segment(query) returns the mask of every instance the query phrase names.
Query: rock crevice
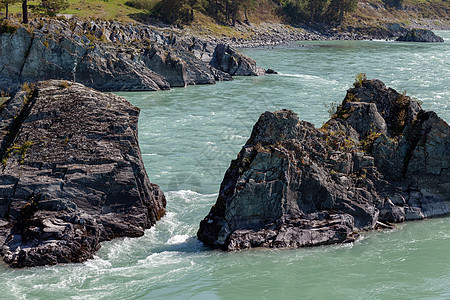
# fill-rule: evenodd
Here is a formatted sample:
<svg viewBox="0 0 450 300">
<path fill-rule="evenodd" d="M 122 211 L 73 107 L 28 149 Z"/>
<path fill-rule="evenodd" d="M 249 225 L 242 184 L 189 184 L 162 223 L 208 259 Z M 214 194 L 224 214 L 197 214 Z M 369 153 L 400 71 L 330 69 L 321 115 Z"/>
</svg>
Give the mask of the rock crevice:
<svg viewBox="0 0 450 300">
<path fill-rule="evenodd" d="M 243 64 L 236 69 L 222 69 L 211 62 L 228 58 L 228 54 L 216 51 L 224 45 L 218 45 L 214 42 L 188 38 L 159 30 L 149 26 L 96 21 L 85 22 L 75 19 L 68 21 L 52 20 L 43 22 L 31 21 L 29 30 L 19 26 L 14 32 L 0 33 L 0 91 L 12 93 L 18 90 L 21 84 L 51 79 L 60 79 L 78 82 L 101 91 L 153 91 L 198 84 L 212 84 L 220 80 L 232 80 L 231 75 L 248 76 L 263 75 L 264 71 L 256 65 L 255 61 L 229 47 L 226 51 L 233 54 L 233 59 Z"/>
<path fill-rule="evenodd" d="M 138 109 L 119 96 L 101 93 L 80 84 L 53 80 L 24 86 L 14 97 L 7 102 L 0 114 L 2 166 L 0 173 L 0 253 L 7 264 L 13 267 L 21 267 L 72 262 L 80 262 L 92 257 L 102 241 L 125 236 L 140 236 L 165 214 L 165 196 L 157 185 L 150 183 L 142 162 L 137 136 Z"/>
<path fill-rule="evenodd" d="M 448 184 L 450 157 L 450 132 L 448 124 L 432 112 L 423 111 L 417 101 L 386 87 L 381 81 L 365 79 L 355 83 L 355 87 L 349 90 L 346 97 L 332 118 L 319 129 L 307 122 L 300 121 L 294 112 L 287 110 L 263 113 L 254 127 L 251 136 L 225 174 L 216 204 L 201 222 L 198 237 L 205 245 L 225 250 L 235 250 L 256 247 L 301 247 L 353 241 L 361 230 L 370 230 L 387 222 L 398 222 L 450 214 L 450 189 Z"/>
</svg>

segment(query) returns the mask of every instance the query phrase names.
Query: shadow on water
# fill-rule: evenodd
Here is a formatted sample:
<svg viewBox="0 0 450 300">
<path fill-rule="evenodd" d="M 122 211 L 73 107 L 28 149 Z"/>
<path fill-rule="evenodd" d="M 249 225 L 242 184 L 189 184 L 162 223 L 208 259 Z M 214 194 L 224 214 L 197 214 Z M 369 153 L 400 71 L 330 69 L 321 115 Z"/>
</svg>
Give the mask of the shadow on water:
<svg viewBox="0 0 450 300">
<path fill-rule="evenodd" d="M 213 250 L 211 248 L 204 246 L 202 242 L 198 240 L 199 239 L 195 236 L 191 236 L 184 241 L 179 243 L 170 244 L 166 244 L 158 246 L 152 249 L 152 253 L 174 252 L 187 253 L 196 253 L 209 251 Z"/>
</svg>

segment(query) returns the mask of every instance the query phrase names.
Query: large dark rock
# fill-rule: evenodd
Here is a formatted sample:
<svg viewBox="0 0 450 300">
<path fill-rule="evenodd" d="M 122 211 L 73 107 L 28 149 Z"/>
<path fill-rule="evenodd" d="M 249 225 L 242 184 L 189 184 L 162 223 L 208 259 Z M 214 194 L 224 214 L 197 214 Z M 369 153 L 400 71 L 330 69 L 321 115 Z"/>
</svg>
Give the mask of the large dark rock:
<svg viewBox="0 0 450 300">
<path fill-rule="evenodd" d="M 434 34 L 431 30 L 421 29 L 411 29 L 405 34 L 399 37 L 398 37 L 396 41 L 413 42 L 444 42 L 443 38 Z"/>
<path fill-rule="evenodd" d="M 385 222 L 396 222 L 450 214 L 450 186 L 449 182 L 450 148 L 449 126 L 433 112 L 424 112 L 416 101 L 391 89 L 387 89 L 380 80 L 362 80 L 349 90 L 345 99 L 332 119 L 318 130 L 310 123 L 299 120 L 296 114 L 288 110 L 263 113 L 253 129 L 252 135 L 225 174 L 216 204 L 201 222 L 198 237 L 205 245 L 225 250 L 234 250 L 255 247 L 294 247 L 319 245 L 352 241 L 358 236 L 357 231 L 374 229 Z"/>
<path fill-rule="evenodd" d="M 211 61 L 211 65 L 215 68 L 234 76 L 257 76 L 265 74 L 265 70 L 257 66 L 255 60 L 245 55 L 240 53 L 231 47 L 227 45 L 223 44 L 219 44 L 216 48 Z"/>
<path fill-rule="evenodd" d="M 65 81 L 45 81 L 31 86 L 27 85 L 1 108 L 0 119 L 0 159 L 0 251 L 6 263 L 14 267 L 20 267 L 83 261 L 91 257 L 100 248 L 100 242 L 117 237 L 140 236 L 165 214 L 165 196 L 157 185 L 150 183 L 143 164 L 137 138 L 137 128 L 139 109 L 133 106 L 123 98 L 112 94 L 104 94 L 78 84 Z"/>
</svg>

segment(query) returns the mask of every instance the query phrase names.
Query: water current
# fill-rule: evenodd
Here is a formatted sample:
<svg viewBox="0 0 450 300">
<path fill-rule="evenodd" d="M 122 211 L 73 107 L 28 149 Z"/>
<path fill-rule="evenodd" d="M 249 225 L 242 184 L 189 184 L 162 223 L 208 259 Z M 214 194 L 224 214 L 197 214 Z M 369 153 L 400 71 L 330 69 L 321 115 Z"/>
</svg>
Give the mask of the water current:
<svg viewBox="0 0 450 300">
<path fill-rule="evenodd" d="M 167 215 L 141 238 L 126 238 L 103 243 L 95 258 L 84 263 L 15 270 L 0 265 L 0 299 L 331 299 L 450 299 L 450 217 L 401 224 L 395 230 L 366 233 L 356 243 L 292 250 L 255 250 L 230 253 L 208 250 L 195 238 L 198 225 L 215 201 L 224 173 L 250 135 L 252 127 L 262 112 L 287 108 L 297 112 L 300 118 L 319 126 L 328 119 L 327 104 L 342 101 L 356 74 L 363 72 L 370 78 L 378 78 L 387 85 L 423 101 L 423 109 L 436 111 L 445 121 L 450 122 L 450 31 L 439 31 L 447 42 L 438 44 L 404 43 L 381 41 L 314 41 L 267 49 L 244 49 L 244 53 L 254 58 L 262 67 L 275 69 L 281 74 L 261 77 L 240 77 L 231 82 L 222 82 L 215 85 L 193 86 L 162 92 L 119 93 L 141 109 L 139 125 L 139 139 L 145 165 L 151 181 L 160 185 L 168 197 Z"/>
</svg>

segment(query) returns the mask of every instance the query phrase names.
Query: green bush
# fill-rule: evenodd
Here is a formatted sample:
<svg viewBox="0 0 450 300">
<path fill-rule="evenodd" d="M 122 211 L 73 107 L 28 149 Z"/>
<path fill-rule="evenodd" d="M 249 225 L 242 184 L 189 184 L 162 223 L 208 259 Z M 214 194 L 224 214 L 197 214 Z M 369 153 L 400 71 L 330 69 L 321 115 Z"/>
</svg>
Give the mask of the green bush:
<svg viewBox="0 0 450 300">
<path fill-rule="evenodd" d="M 31 8 L 34 13 L 41 15 L 47 16 L 54 17 L 60 12 L 67 8 L 68 8 L 69 4 L 67 0 L 42 0 L 40 4 L 32 6 L 30 5 Z"/>
<path fill-rule="evenodd" d="M 150 0 L 129 0 L 124 4 L 126 5 L 137 9 L 141 9 L 149 11 L 153 8 L 154 4 L 154 1 Z"/>
<path fill-rule="evenodd" d="M 362 87 L 363 83 L 367 80 L 367 77 L 365 73 L 360 73 L 355 75 L 355 82 L 353 84 L 355 88 Z"/>
</svg>

